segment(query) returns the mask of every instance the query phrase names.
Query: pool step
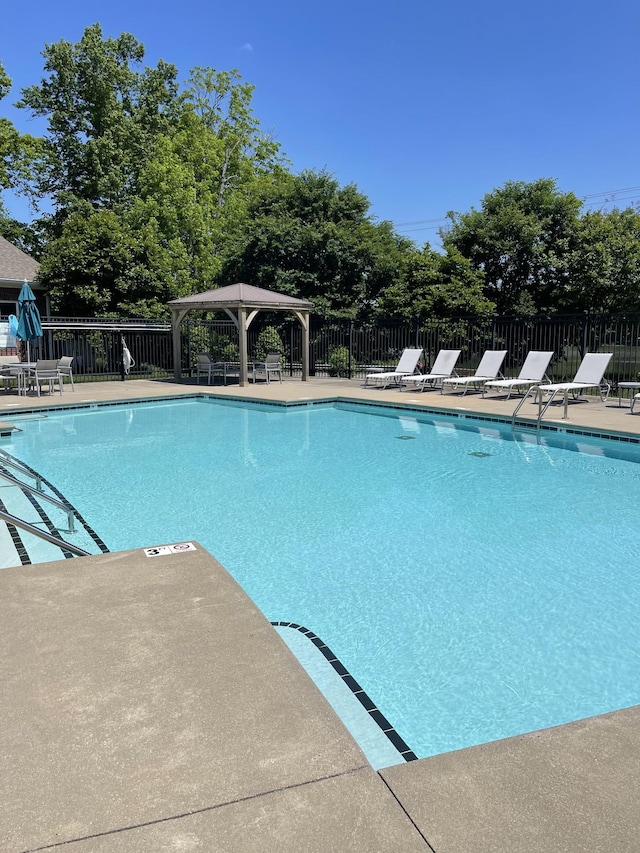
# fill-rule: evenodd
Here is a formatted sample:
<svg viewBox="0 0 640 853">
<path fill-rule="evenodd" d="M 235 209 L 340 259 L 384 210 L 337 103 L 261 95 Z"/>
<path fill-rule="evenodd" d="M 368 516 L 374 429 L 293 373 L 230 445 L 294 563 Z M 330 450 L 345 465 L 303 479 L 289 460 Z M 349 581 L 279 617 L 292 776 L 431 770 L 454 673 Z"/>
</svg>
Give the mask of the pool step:
<svg viewBox="0 0 640 853">
<path fill-rule="evenodd" d="M 26 494 L 17 486 L 0 482 L 0 507 L 9 513 L 27 522 L 37 528 L 65 539 L 92 553 L 100 552 L 85 530 L 79 524 L 76 532 L 71 533 L 68 528 L 66 515 L 45 502 L 40 503 L 36 496 Z M 64 559 L 72 556 L 67 550 L 59 547 L 13 525 L 0 522 L 0 568 L 33 564 Z"/>
</svg>

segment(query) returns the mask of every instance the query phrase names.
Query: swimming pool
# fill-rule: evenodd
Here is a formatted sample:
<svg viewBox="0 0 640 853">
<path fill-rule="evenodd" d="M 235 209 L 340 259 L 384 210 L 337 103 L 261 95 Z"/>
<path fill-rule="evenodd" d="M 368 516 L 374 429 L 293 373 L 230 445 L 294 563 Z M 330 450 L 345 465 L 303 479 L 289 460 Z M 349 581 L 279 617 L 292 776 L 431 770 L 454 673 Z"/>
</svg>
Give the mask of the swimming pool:
<svg viewBox="0 0 640 853">
<path fill-rule="evenodd" d="M 497 424 L 347 404 L 282 407 L 196 399 L 67 411 L 20 421 L 21 432 L 1 445 L 47 477 L 74 505 L 113 551 L 188 539 L 199 540 L 237 579 L 270 620 L 300 623 L 322 637 L 420 758 L 640 703 L 639 584 L 633 558 L 640 494 L 640 454 L 635 446 L 595 439 L 549 434 L 542 443 Z"/>
</svg>

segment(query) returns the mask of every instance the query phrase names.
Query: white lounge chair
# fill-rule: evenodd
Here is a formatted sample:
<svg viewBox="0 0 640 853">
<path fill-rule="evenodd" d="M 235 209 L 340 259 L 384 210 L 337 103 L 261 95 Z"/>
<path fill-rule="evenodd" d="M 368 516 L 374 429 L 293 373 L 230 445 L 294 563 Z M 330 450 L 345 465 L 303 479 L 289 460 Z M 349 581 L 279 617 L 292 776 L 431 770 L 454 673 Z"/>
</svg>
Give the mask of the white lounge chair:
<svg viewBox="0 0 640 853">
<path fill-rule="evenodd" d="M 403 377 L 410 376 L 416 372 L 417 365 L 423 353 L 423 349 L 416 349 L 406 348 L 403 352 L 397 366 L 394 371 L 368 373 L 365 377 L 365 388 L 371 383 L 376 385 L 381 384 L 381 388 L 386 388 L 389 384 L 394 383 L 399 386 Z"/>
<path fill-rule="evenodd" d="M 563 393 L 566 407 L 569 394 L 573 394 L 577 398 L 582 391 L 594 388 L 598 389 L 602 402 L 607 400 L 610 390 L 610 383 L 604 378 L 604 374 L 612 357 L 612 353 L 590 353 L 585 355 L 572 381 L 568 382 L 534 386 L 529 389 L 526 396 L 535 391 L 550 395 L 543 407 L 539 416 L 541 418 L 558 393 Z"/>
<path fill-rule="evenodd" d="M 530 351 L 526 357 L 519 374 L 517 378 L 491 380 L 485 383 L 482 390 L 482 396 L 485 397 L 487 391 L 493 389 L 499 392 L 507 392 L 507 401 L 510 397 L 513 390 L 526 390 L 530 387 L 545 381 L 550 381 L 546 376 L 546 371 L 554 352 Z"/>
<path fill-rule="evenodd" d="M 507 354 L 507 350 L 494 351 L 488 350 L 483 355 L 474 375 L 463 377 L 454 377 L 443 380 L 441 389 L 441 393 L 444 393 L 445 387 L 463 388 L 463 396 L 470 387 L 477 389 L 480 385 L 484 385 L 488 381 L 496 379 L 498 377 L 502 377 L 500 370 Z"/>
<path fill-rule="evenodd" d="M 460 355 L 461 350 L 440 350 L 429 373 L 423 374 L 417 374 L 403 377 L 401 381 L 401 385 L 414 386 L 417 391 L 418 387 L 423 392 L 427 384 L 434 388 L 445 379 L 451 377 L 454 372 L 455 365 Z"/>
</svg>

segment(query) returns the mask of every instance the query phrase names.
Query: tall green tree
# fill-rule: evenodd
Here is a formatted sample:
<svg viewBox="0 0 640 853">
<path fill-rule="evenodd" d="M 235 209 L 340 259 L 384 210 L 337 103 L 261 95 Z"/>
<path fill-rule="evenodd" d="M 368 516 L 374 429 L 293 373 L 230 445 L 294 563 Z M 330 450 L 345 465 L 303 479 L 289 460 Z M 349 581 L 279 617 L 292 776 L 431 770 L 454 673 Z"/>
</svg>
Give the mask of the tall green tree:
<svg viewBox="0 0 640 853">
<path fill-rule="evenodd" d="M 40 153 L 40 140 L 28 134 L 21 134 L 7 117 L 0 116 L 0 191 L 11 189 L 18 193 L 25 192 L 31 178 L 33 166 Z M 24 250 L 36 254 L 39 246 L 36 229 L 11 217 L 0 196 L 0 234 Z M 0 61 L 0 101 L 6 98 L 11 89 L 12 81 Z"/>
<path fill-rule="evenodd" d="M 384 289 L 400 270 L 404 255 L 410 249 L 410 242 L 397 236 L 388 222 L 375 223 L 369 215 L 370 201 L 351 184 L 343 187 L 327 172 L 307 170 L 298 175 L 281 172 L 256 184 L 248 204 L 248 219 L 237 249 L 231 253 L 223 266 L 221 281 L 242 280 L 262 287 L 313 301 L 317 312 L 327 317 L 357 317 L 370 311 Z"/>
<path fill-rule="evenodd" d="M 484 273 L 484 295 L 494 303 L 500 314 L 536 313 L 553 310 L 566 287 L 569 273 L 569 263 L 575 249 L 581 202 L 573 193 L 561 193 L 552 179 L 540 179 L 531 183 L 511 181 L 483 197 L 481 208 L 464 214 L 449 213 L 450 227 L 441 233 L 445 251 L 454 248 L 478 270 Z"/>
<path fill-rule="evenodd" d="M 224 251 L 244 219 L 249 185 L 279 162 L 278 145 L 263 134 L 251 110 L 252 87 L 241 80 L 237 72 L 195 68 L 184 92 L 179 94 L 175 67 L 161 60 L 155 68 L 143 67 L 144 46 L 126 32 L 116 38 L 104 38 L 99 24 L 87 28 L 77 45 L 64 41 L 45 46 L 45 76 L 40 84 L 24 89 L 19 106 L 48 120 L 43 149 L 33 180 L 34 199 L 49 198 L 54 213 L 45 219 L 48 242 L 42 259 L 41 278 L 50 289 L 56 311 L 83 315 L 99 313 L 158 316 L 166 312 L 166 301 L 213 285 Z"/>
<path fill-rule="evenodd" d="M 241 81 L 237 72 L 218 72 L 213 69 L 198 68 L 193 71 L 182 100 L 179 118 L 169 133 L 157 136 L 154 154 L 141 169 L 137 195 L 130 209 L 124 215 L 124 219 L 135 232 L 147 232 L 160 249 L 149 261 L 158 280 L 158 297 L 165 300 L 214 286 L 228 246 L 234 243 L 247 217 L 247 201 L 258 178 L 280 165 L 279 145 L 263 136 L 251 109 L 253 87 Z"/>
<path fill-rule="evenodd" d="M 69 316 L 108 316 L 127 295 L 127 283 L 136 264 L 139 243 L 137 237 L 123 229 L 118 215 L 113 211 L 103 209 L 90 211 L 88 215 L 75 211 L 70 212 L 59 234 L 51 238 L 41 260 L 40 278 L 49 286 L 53 313 Z"/>
<path fill-rule="evenodd" d="M 11 163 L 19 147 L 19 135 L 13 124 L 6 117 L 0 117 L 0 191 L 7 189 L 12 185 L 11 167 Z M 12 81 L 7 74 L 3 65 L 0 61 L 0 100 L 4 99 L 11 90 Z"/>
<path fill-rule="evenodd" d="M 54 211 L 41 216 L 40 227 L 46 240 L 41 259 L 40 281 L 50 289 L 53 309 L 61 313 L 85 316 L 97 313 L 121 313 L 133 292 L 133 302 L 145 303 L 146 289 L 136 296 L 135 287 L 148 279 L 147 253 L 150 248 L 146 234 L 132 235 L 121 218 L 136 197 L 141 169 L 154 152 L 157 135 L 170 129 L 179 109 L 177 68 L 161 60 L 155 68 L 143 68 L 144 48 L 130 33 L 104 39 L 99 23 L 88 27 L 77 45 L 64 40 L 44 47 L 45 75 L 39 84 L 24 88 L 18 106 L 47 121 L 47 128 L 31 173 L 30 198 L 36 208 L 44 203 Z"/>
<path fill-rule="evenodd" d="M 55 213 L 54 221 L 63 219 L 76 208 L 87 214 L 89 208 L 109 208 L 126 202 L 135 191 L 138 172 L 152 151 L 156 135 L 169 128 L 177 106 L 177 68 L 161 60 L 155 68 L 141 68 L 145 47 L 131 35 L 124 33 L 116 38 L 104 38 L 99 23 L 86 29 L 77 45 L 64 40 L 46 46 L 43 52 L 45 76 L 39 84 L 25 88 L 17 106 L 47 120 L 43 154 L 34 182 L 34 200 L 51 199 Z"/>
<path fill-rule="evenodd" d="M 560 297 L 559 308 L 567 311 L 620 312 L 640 310 L 640 212 L 631 208 L 601 212 L 589 212 L 580 219 L 576 246 L 570 258 L 570 275 L 565 289 Z"/>
<path fill-rule="evenodd" d="M 216 141 L 216 165 L 218 170 L 217 191 L 218 206 L 223 207 L 235 189 L 257 174 L 267 174 L 282 164 L 279 145 L 270 135 L 262 131 L 259 121 L 252 112 L 251 102 L 255 87 L 243 80 L 237 70 L 223 71 L 198 66 L 191 70 L 185 94 L 186 103 L 200 119 L 204 127 Z"/>
<path fill-rule="evenodd" d="M 444 254 L 436 252 L 427 244 L 421 251 L 415 250 L 408 255 L 403 274 L 394 280 L 381 296 L 377 312 L 380 316 L 407 320 L 487 315 L 495 312 L 495 305 L 483 295 L 484 276 L 481 270 L 474 269 L 470 261 L 462 256 L 453 246 Z"/>
</svg>

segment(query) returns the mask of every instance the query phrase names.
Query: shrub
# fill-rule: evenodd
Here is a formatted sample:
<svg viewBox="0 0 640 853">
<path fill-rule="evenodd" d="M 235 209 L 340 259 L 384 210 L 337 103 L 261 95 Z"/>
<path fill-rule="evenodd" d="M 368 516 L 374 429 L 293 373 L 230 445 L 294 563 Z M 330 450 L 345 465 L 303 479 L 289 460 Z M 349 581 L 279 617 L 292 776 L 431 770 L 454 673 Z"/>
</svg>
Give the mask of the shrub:
<svg viewBox="0 0 640 853">
<path fill-rule="evenodd" d="M 349 350 L 345 347 L 340 346 L 331 351 L 328 361 L 329 376 L 342 377 L 346 377 L 349 373 Z"/>
<path fill-rule="evenodd" d="M 229 341 L 221 350 L 220 360 L 227 362 L 235 362 L 239 361 L 240 357 L 239 352 L 239 347 L 233 342 Z"/>
<path fill-rule="evenodd" d="M 191 357 L 191 368 L 195 367 L 198 353 L 210 353 L 214 361 L 239 362 L 239 349 L 237 344 L 228 336 L 205 326 L 199 326 L 194 324 L 190 329 Z"/>
<path fill-rule="evenodd" d="M 268 353 L 277 352 L 282 356 L 284 352 L 284 345 L 276 328 L 272 326 L 266 326 L 258 336 L 255 347 L 255 360 L 260 361 L 265 359 Z"/>
</svg>

